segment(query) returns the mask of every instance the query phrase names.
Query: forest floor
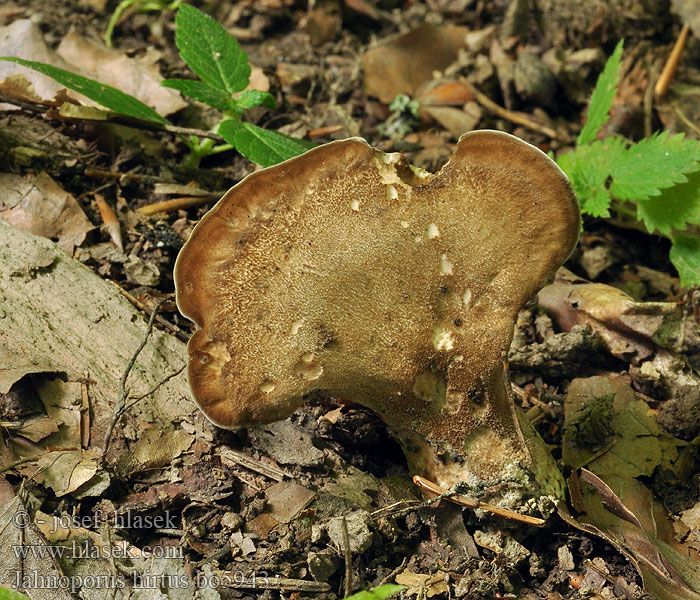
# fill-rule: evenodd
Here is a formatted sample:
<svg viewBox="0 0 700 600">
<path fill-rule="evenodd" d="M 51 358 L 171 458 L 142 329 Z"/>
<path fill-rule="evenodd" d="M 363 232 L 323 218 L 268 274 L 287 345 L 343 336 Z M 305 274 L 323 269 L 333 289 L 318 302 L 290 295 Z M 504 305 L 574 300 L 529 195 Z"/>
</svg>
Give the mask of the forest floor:
<svg viewBox="0 0 700 600">
<path fill-rule="evenodd" d="M 182 367 L 193 326 L 176 311 L 172 270 L 179 251 L 198 220 L 228 188 L 259 167 L 232 150 L 205 158 L 197 169 L 184 168 L 185 146 L 171 133 L 58 115 L 35 102 L 0 103 L 0 219 L 49 239 L 112 286 L 71 295 L 69 287 L 51 288 L 51 273 L 30 262 L 25 274 L 8 271 L 16 286 L 42 274 L 48 278 L 22 308 L 69 326 L 55 305 L 123 301 L 127 324 L 98 340 L 99 318 L 48 367 L 28 366 L 16 357 L 52 349 L 41 335 L 0 334 L 0 437 L 0 497 L 13 511 L 0 512 L 0 585 L 18 588 L 32 598 L 336 598 L 383 584 L 402 584 L 404 598 L 700 598 L 700 378 L 700 291 L 682 288 L 668 257 L 669 242 L 610 219 L 585 219 L 579 244 L 555 283 L 521 310 L 509 359 L 514 395 L 568 477 L 569 519 L 552 516 L 542 529 L 443 502 L 426 506 L 412 481 L 399 445 L 372 411 L 334 398 L 312 398 L 288 420 L 233 433 L 216 428 L 189 402 Z M 357 135 L 387 152 L 401 152 L 415 165 L 435 173 L 449 158 L 461 133 L 474 129 L 505 130 L 556 156 L 574 146 L 595 81 L 620 38 L 625 37 L 621 83 L 604 133 L 639 141 L 651 131 L 670 130 L 697 139 L 700 42 L 692 34 L 675 78 L 682 88 L 655 102 L 652 89 L 685 20 L 697 31 L 700 13 L 675 15 L 667 2 L 507 0 L 242 0 L 233 2 L 194 2 L 236 37 L 253 65 L 252 85 L 275 96 L 277 109 L 255 108 L 244 116 L 249 122 L 321 144 Z M 150 81 L 188 73 L 174 46 L 174 11 L 128 12 L 114 30 L 112 50 L 101 44 L 115 2 L 105 0 L 9 1 L 0 6 L 0 54 L 78 65 L 85 72 L 112 71 L 110 78 L 182 127 L 208 129 L 214 112 L 201 104 L 187 104 L 173 89 L 156 97 Z M 142 355 L 127 367 L 156 305 L 155 329 L 171 340 L 159 370 Z M 182 396 L 170 417 L 135 398 L 138 384 L 119 382 L 119 372 Z M 570 416 L 588 402 L 599 407 L 587 424 L 601 443 L 583 449 L 570 440 L 577 426 Z M 106 381 L 73 351 L 110 355 L 121 369 Z M 70 555 L 17 558 L 16 544 L 74 549 Z M 22 69 L 41 97 L 50 99 L 61 87 Z M 51 261 L 81 278 L 81 266 L 51 256 Z M 418 102 L 418 110 L 392 102 L 399 92 Z M 70 577 L 74 590 L 64 581 L 31 579 L 33 573 Z M 180 204 L 152 212 L 144 206 L 180 198 Z M 40 261 L 49 246 L 31 246 L 29 261 Z M 0 289 L 0 321 L 19 308 L 7 306 Z M 18 69 L 10 63 L 0 63 L 0 81 Z M 32 527 L 18 526 L 21 510 L 31 517 Z"/>
</svg>

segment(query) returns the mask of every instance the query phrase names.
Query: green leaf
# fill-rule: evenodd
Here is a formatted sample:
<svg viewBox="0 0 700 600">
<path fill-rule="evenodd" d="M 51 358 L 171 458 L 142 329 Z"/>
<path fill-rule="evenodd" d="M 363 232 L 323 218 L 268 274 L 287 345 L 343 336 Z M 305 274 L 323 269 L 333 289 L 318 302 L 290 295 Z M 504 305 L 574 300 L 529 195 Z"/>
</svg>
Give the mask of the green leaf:
<svg viewBox="0 0 700 600">
<path fill-rule="evenodd" d="M 182 4 L 178 10 L 176 18 L 176 44 L 184 61 L 209 86 L 226 92 L 230 95 L 247 87 L 251 70 L 247 55 L 240 47 L 237 41 L 215 20 L 188 4 Z"/>
<path fill-rule="evenodd" d="M 660 194 L 661 190 L 686 181 L 686 174 L 700 168 L 697 158 L 698 141 L 686 140 L 682 133 L 669 137 L 668 131 L 664 131 L 634 144 L 618 156 L 612 164 L 611 173 L 613 180 L 611 191 L 616 198 L 627 200 L 644 200 Z"/>
<path fill-rule="evenodd" d="M 619 138 L 607 138 L 604 142 L 598 141 L 585 145 L 577 147 L 574 152 L 560 156 L 558 161 L 559 165 L 569 178 L 579 201 L 582 212 L 597 217 L 610 217 L 609 209 L 611 201 L 611 196 L 608 186 L 612 165 L 620 154 L 625 151 L 625 141 Z"/>
<path fill-rule="evenodd" d="M 678 272 L 680 277 L 681 285 L 686 288 L 695 285 L 700 285 L 700 238 L 694 236 L 680 235 L 675 237 L 669 255 L 672 263 Z"/>
<path fill-rule="evenodd" d="M 16 63 L 32 69 L 50 77 L 70 89 L 80 93 L 107 108 L 124 115 L 135 118 L 169 125 L 169 121 L 160 115 L 153 109 L 134 97 L 110 86 L 48 64 L 14 57 L 0 57 L 3 60 Z"/>
<path fill-rule="evenodd" d="M 227 92 L 214 88 L 203 82 L 191 80 L 179 79 L 168 79 L 161 82 L 162 86 L 178 90 L 184 94 L 191 97 L 212 107 L 224 111 L 231 109 L 233 105 L 233 99 Z"/>
<path fill-rule="evenodd" d="M 241 93 L 237 100 L 238 105 L 242 111 L 257 106 L 261 105 L 271 109 L 276 109 L 276 101 L 273 95 L 267 92 L 252 90 L 246 90 Z"/>
<path fill-rule="evenodd" d="M 602 73 L 599 77 L 592 95 L 587 113 L 586 122 L 577 139 L 577 145 L 587 144 L 595 139 L 598 133 L 609 117 L 609 113 L 616 93 L 620 75 L 620 67 L 623 43 L 620 39 L 613 53 L 607 61 Z"/>
<path fill-rule="evenodd" d="M 688 174 L 686 182 L 663 190 L 659 195 L 647 200 L 637 202 L 637 210 L 638 218 L 643 221 L 646 228 L 651 233 L 658 229 L 664 236 L 671 237 L 673 230 L 685 230 L 689 224 L 700 224 L 700 171 Z"/>
<path fill-rule="evenodd" d="M 384 600 L 407 588 L 403 585 L 391 584 L 386 584 L 381 586 L 373 588 L 370 590 L 359 592 L 345 598 L 345 600 Z"/>
<path fill-rule="evenodd" d="M 301 154 L 315 146 L 315 144 L 287 136 L 276 131 L 267 130 L 251 124 L 230 119 L 222 122 L 219 126 L 218 133 L 239 152 L 248 159 L 265 167 L 274 165 Z"/>
<path fill-rule="evenodd" d="M 29 600 L 28 596 L 9 589 L 5 587 L 0 587 L 0 600 Z"/>
</svg>

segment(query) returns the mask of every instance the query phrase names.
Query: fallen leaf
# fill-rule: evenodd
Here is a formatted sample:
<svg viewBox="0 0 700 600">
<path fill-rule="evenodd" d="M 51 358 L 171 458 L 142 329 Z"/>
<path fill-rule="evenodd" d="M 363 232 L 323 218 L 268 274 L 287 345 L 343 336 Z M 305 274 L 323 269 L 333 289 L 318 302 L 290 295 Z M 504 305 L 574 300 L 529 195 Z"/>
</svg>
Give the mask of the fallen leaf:
<svg viewBox="0 0 700 600">
<path fill-rule="evenodd" d="M 365 85 L 367 94 L 378 98 L 386 104 L 390 103 L 398 93 L 404 93 L 414 98 L 420 87 L 434 78 L 435 71 L 442 71 L 456 59 L 460 48 L 465 46 L 465 38 L 468 28 L 461 26 L 448 26 L 438 27 L 428 24 L 424 24 L 415 30 L 386 39 L 370 50 L 362 58 L 362 64 L 365 75 Z"/>
<path fill-rule="evenodd" d="M 675 347 L 679 340 L 680 332 L 680 310 L 677 304 L 668 302 L 638 302 L 620 290 L 609 285 L 585 282 L 564 269 L 560 269 L 553 284 L 544 287 L 538 295 L 538 305 L 554 318 L 562 330 L 569 331 L 576 325 L 589 325 L 605 342 L 611 354 L 628 362 L 638 363 L 650 357 L 658 347 Z"/>
<path fill-rule="evenodd" d="M 564 462 L 575 469 L 585 465 L 577 486 L 572 478 L 569 487 L 574 503 L 581 514 L 576 520 L 579 526 L 608 540 L 633 560 L 643 577 L 646 591 L 666 600 L 678 598 L 700 598 L 700 562 L 697 555 L 676 540 L 673 524 L 663 507 L 653 499 L 651 491 L 637 478 L 651 476 L 657 468 L 667 469 L 682 479 L 690 476 L 688 465 L 690 447 L 686 442 L 672 437 L 660 427 L 653 412 L 645 402 L 636 399 L 634 391 L 624 383 L 605 377 L 572 380 L 565 403 L 565 425 L 563 456 Z"/>
<path fill-rule="evenodd" d="M 21 230 L 52 239 L 57 239 L 59 247 L 71 256 L 74 248 L 83 242 L 87 233 L 94 228 L 89 220 L 72 195 L 65 191 L 47 174 L 42 173 L 25 177 L 13 174 L 0 174 L 0 192 L 2 196 L 0 203 L 0 216 L 7 222 Z"/>
<path fill-rule="evenodd" d="M 68 69 L 116 88 L 139 99 L 162 115 L 167 115 L 188 106 L 177 91 L 160 85 L 163 78 L 148 55 L 142 60 L 127 57 L 123 52 L 105 46 L 101 43 L 85 38 L 74 32 L 69 32 L 63 39 L 57 49 L 57 55 L 70 64 Z"/>
</svg>

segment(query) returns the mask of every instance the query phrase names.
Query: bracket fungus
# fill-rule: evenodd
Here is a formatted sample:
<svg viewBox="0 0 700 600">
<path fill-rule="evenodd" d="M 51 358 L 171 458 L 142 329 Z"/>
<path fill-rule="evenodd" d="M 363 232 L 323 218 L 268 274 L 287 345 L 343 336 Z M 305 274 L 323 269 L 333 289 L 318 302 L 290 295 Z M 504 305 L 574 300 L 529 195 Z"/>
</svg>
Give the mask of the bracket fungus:
<svg viewBox="0 0 700 600">
<path fill-rule="evenodd" d="M 512 403 L 506 359 L 518 311 L 547 281 L 572 252 L 579 234 L 579 208 L 566 176 L 543 152 L 511 135 L 494 131 L 475 131 L 462 136 L 450 161 L 435 175 L 411 166 L 400 154 L 386 154 L 357 138 L 329 143 L 283 163 L 251 174 L 228 191 L 196 227 L 176 260 L 175 277 L 178 309 L 198 326 L 189 343 L 189 383 L 196 402 L 215 425 L 235 430 L 286 418 L 314 391 L 368 406 L 384 420 L 405 451 L 410 471 L 447 489 L 462 481 L 471 494 L 521 508 L 524 500 L 561 495 L 559 474 L 539 468 L 549 458 L 531 427 Z"/>
</svg>

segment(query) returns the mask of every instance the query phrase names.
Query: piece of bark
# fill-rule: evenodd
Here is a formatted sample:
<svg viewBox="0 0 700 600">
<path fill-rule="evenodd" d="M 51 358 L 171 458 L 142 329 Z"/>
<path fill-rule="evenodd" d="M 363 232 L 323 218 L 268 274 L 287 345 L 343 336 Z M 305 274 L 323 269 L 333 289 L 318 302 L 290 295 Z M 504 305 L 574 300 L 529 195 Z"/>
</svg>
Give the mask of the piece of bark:
<svg viewBox="0 0 700 600">
<path fill-rule="evenodd" d="M 146 316 L 134 308 L 111 283 L 103 280 L 84 265 L 70 258 L 51 241 L 16 229 L 0 219 L 0 394 L 6 393 L 15 381 L 27 373 L 48 371 L 65 374 L 68 381 L 87 381 L 90 404 L 92 444 L 101 448 L 119 391 L 119 381 L 129 361 L 146 333 Z M 134 398 L 146 394 L 167 377 L 181 369 L 187 358 L 185 345 L 174 337 L 154 329 L 129 375 L 127 404 Z M 134 423 L 147 422 L 159 425 L 187 418 L 197 410 L 191 401 L 185 374 L 181 371 L 128 411 L 127 418 Z"/>
</svg>

